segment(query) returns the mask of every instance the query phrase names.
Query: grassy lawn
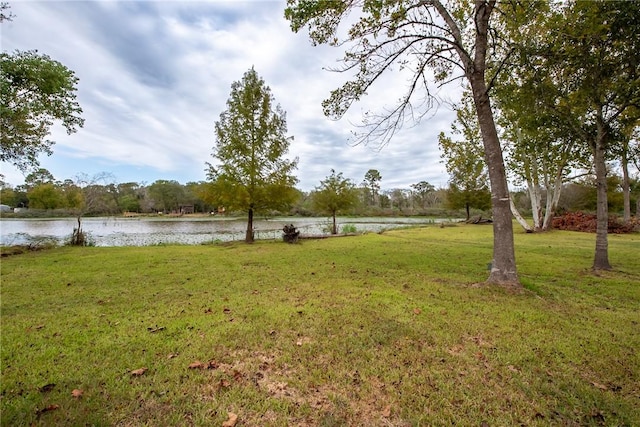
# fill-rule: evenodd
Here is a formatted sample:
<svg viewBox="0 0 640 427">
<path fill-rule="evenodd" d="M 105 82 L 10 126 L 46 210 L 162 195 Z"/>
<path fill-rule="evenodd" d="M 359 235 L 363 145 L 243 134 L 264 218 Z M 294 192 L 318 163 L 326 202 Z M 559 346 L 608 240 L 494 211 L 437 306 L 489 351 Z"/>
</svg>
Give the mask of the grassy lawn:
<svg viewBox="0 0 640 427">
<path fill-rule="evenodd" d="M 347 426 L 528 425 L 577 425 L 640 426 L 640 235 L 610 236 L 610 259 L 616 270 L 596 275 L 591 272 L 595 235 L 567 232 L 515 235 L 519 270 L 526 291 L 518 294 L 475 284 L 487 278 L 492 242 L 491 226 L 462 225 L 390 231 L 383 234 L 309 241 L 293 245 L 277 242 L 200 246 L 170 246 L 127 248 L 62 248 L 2 258 L 1 271 L 1 425 L 122 425 L 231 425 L 228 413 L 237 414 L 237 426 Z"/>
</svg>

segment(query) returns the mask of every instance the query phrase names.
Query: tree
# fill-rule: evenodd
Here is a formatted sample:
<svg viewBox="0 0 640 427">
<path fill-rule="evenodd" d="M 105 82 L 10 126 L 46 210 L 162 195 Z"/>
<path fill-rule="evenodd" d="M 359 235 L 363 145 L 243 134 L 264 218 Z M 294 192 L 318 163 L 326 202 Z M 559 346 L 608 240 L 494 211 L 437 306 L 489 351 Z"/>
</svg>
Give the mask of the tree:
<svg viewBox="0 0 640 427">
<path fill-rule="evenodd" d="M 293 32 L 309 25 L 309 34 L 314 44 L 347 45 L 347 50 L 340 71 L 356 71 L 356 76 L 334 91 L 323 104 L 325 115 L 341 118 L 352 104 L 360 99 L 386 71 L 396 68 L 408 78 L 408 87 L 395 106 L 384 110 L 383 114 L 368 114 L 364 122 L 368 130 L 360 140 L 365 143 L 373 138 L 387 143 L 406 120 L 418 120 L 427 114 L 436 101 L 430 90 L 429 82 L 444 84 L 458 78 L 464 78 L 469 82 L 482 137 L 491 186 L 494 239 L 492 269 L 488 279 L 489 283 L 520 287 L 516 269 L 514 242 L 506 172 L 489 96 L 496 75 L 501 69 L 510 50 L 499 44 L 506 39 L 500 37 L 500 28 L 492 25 L 491 17 L 508 11 L 496 11 L 496 6 L 519 7 L 520 3 L 498 3 L 494 0 L 476 0 L 472 2 L 445 2 L 437 0 L 413 1 L 394 1 L 310 2 L 302 0 L 288 0 L 285 16 L 290 22 Z M 340 40 L 339 26 L 342 21 L 353 22 L 344 40 Z"/>
<path fill-rule="evenodd" d="M 39 184 L 33 187 L 26 193 L 29 201 L 29 209 L 41 209 L 50 210 L 63 208 L 65 204 L 64 196 L 59 188 L 53 183 L 50 182 Z"/>
<path fill-rule="evenodd" d="M 351 180 L 344 178 L 342 173 L 336 174 L 332 168 L 330 175 L 324 179 L 311 195 L 314 209 L 325 213 L 329 213 L 332 217 L 332 229 L 331 234 L 337 234 L 336 214 L 350 208 L 356 204 L 358 199 L 358 194 L 355 185 Z"/>
<path fill-rule="evenodd" d="M 153 200 L 155 209 L 162 212 L 169 212 L 173 210 L 177 210 L 179 205 L 184 200 L 184 189 L 180 183 L 174 180 L 157 180 L 148 187 L 148 195 L 151 200 Z"/>
<path fill-rule="evenodd" d="M 410 186 L 413 190 L 413 196 L 414 200 L 417 200 L 421 208 L 424 209 L 426 208 L 428 200 L 428 195 L 435 191 L 435 187 L 431 184 L 426 181 L 421 181 L 417 183 Z"/>
<path fill-rule="evenodd" d="M 626 123 L 638 118 L 629 116 L 638 110 L 640 103 L 640 40 L 637 36 L 640 32 L 640 2 L 600 1 L 576 1 L 561 3 L 548 14 L 540 14 L 535 23 L 537 27 L 543 30 L 538 37 L 528 37 L 529 43 L 524 47 L 528 56 L 533 57 L 538 71 L 535 80 L 542 80 L 557 96 L 542 98 L 547 101 L 539 106 L 555 117 L 556 121 L 587 144 L 585 148 L 590 149 L 596 178 L 597 198 L 597 223 L 595 251 L 593 265 L 594 270 L 606 270 L 611 268 L 608 256 L 608 240 L 607 161 L 621 142 L 619 137 Z"/>
<path fill-rule="evenodd" d="M 0 160 L 12 163 L 22 171 L 38 166 L 38 155 L 42 153 L 50 155 L 53 141 L 46 139 L 55 120 L 60 120 L 69 134 L 76 132 L 78 127 L 83 127 L 84 121 L 80 115 L 82 111 L 76 99 L 76 87 L 78 79 L 71 70 L 48 56 L 32 51 L 17 51 L 13 54 L 0 53 L 1 85 L 2 103 L 0 109 Z"/>
<path fill-rule="evenodd" d="M 375 205 L 377 200 L 380 189 L 380 182 L 382 177 L 379 171 L 375 169 L 371 169 L 367 171 L 364 177 L 363 185 L 367 188 L 370 193 L 370 201 L 367 203 L 370 205 Z"/>
<path fill-rule="evenodd" d="M 241 81 L 237 81 L 232 84 L 226 110 L 220 115 L 220 119 L 215 123 L 216 143 L 212 156 L 217 160 L 217 164 L 209 166 L 209 176 L 215 183 L 216 190 L 228 209 L 240 209 L 249 213 L 245 241 L 248 243 L 253 242 L 253 217 L 255 212 L 287 207 L 295 200 L 296 194 L 294 187 L 297 180 L 292 174 L 297 165 L 297 159 L 291 161 L 284 157 L 288 151 L 292 137 L 287 137 L 286 114 L 279 105 L 273 105 L 274 99 L 270 89 L 252 67 L 244 75 Z"/>
<path fill-rule="evenodd" d="M 6 2 L 0 2 L 0 23 L 6 20 L 11 22 L 14 16 L 10 10 L 10 5 Z"/>
<path fill-rule="evenodd" d="M 45 168 L 40 168 L 35 170 L 27 175 L 24 180 L 24 184 L 21 186 L 27 191 L 36 186 L 46 183 L 54 183 L 55 179 L 53 175 Z"/>
<path fill-rule="evenodd" d="M 490 196 L 487 181 L 487 169 L 484 160 L 482 139 L 475 113 L 467 95 L 466 100 L 456 111 L 456 119 L 451 126 L 453 135 L 459 136 L 462 140 L 454 140 L 443 133 L 439 134 L 439 144 L 448 174 L 450 186 L 447 197 L 449 207 L 456 209 L 464 208 L 466 213 L 466 219 L 470 220 L 470 207 L 485 209 L 490 206 Z"/>
</svg>

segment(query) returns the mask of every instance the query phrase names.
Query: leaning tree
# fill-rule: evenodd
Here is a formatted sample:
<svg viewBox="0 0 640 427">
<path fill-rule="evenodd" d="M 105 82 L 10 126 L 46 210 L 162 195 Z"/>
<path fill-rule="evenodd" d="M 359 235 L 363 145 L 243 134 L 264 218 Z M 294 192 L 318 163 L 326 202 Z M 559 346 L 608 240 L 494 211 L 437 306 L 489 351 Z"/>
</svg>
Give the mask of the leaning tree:
<svg viewBox="0 0 640 427">
<path fill-rule="evenodd" d="M 436 99 L 432 91 L 432 82 L 442 85 L 460 78 L 466 79 L 470 87 L 483 141 L 485 160 L 488 166 L 491 189 L 494 238 L 492 269 L 487 283 L 520 287 L 516 266 L 509 194 L 502 152 L 491 107 L 490 92 L 495 80 L 511 50 L 502 36 L 497 15 L 513 12 L 507 8 L 524 7 L 527 14 L 536 6 L 525 3 L 499 3 L 495 0 L 453 1 L 430 0 L 336 1 L 311 2 L 302 0 L 288 0 L 285 16 L 290 22 L 293 32 L 308 26 L 312 43 L 346 47 L 346 51 L 340 71 L 355 73 L 354 77 L 332 93 L 323 104 L 325 115 L 341 118 L 354 102 L 360 100 L 385 73 L 395 69 L 408 79 L 406 91 L 400 96 L 398 103 L 379 114 L 368 114 L 364 121 L 368 127 L 360 140 L 365 143 L 373 139 L 387 143 L 406 121 L 422 119 L 434 106 Z M 352 26 L 342 32 L 341 23 Z"/>
<path fill-rule="evenodd" d="M 248 244 L 254 241 L 253 224 L 254 212 L 281 209 L 287 207 L 295 200 L 296 194 L 294 186 L 297 180 L 292 174 L 297 165 L 297 159 L 289 160 L 283 156 L 287 154 L 292 137 L 287 137 L 286 114 L 279 105 L 274 105 L 274 98 L 269 88 L 252 67 L 246 72 L 241 80 L 233 83 L 226 109 L 215 124 L 216 142 L 212 155 L 217 161 L 213 164 L 208 164 L 208 177 L 213 181 L 214 191 L 228 210 L 241 210 L 248 213 L 248 219 L 245 240 Z"/>
</svg>

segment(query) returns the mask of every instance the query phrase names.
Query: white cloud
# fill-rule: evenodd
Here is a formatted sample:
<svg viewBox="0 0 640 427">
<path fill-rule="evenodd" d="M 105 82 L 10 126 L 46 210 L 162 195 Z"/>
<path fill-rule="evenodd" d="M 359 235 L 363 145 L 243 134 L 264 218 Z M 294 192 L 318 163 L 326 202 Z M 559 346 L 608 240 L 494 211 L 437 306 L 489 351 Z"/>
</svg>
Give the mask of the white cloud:
<svg viewBox="0 0 640 427">
<path fill-rule="evenodd" d="M 157 179 L 173 179 L 183 182 L 205 179 L 204 168 L 214 144 L 214 124 L 225 107 L 232 82 L 239 80 L 252 65 L 271 88 L 276 101 L 287 113 L 289 133 L 295 137 L 289 153 L 300 158 L 298 173 L 301 189 L 310 190 L 334 169 L 359 183 L 368 169 L 378 169 L 383 177 L 382 188 L 405 187 L 422 180 L 445 186 L 447 178 L 439 159 L 436 134 L 448 128 L 454 114 L 444 110 L 414 128 L 402 129 L 390 144 L 380 150 L 373 146 L 352 146 L 348 141 L 364 110 L 379 111 L 402 95 L 406 79 L 397 73 L 389 73 L 340 121 L 331 121 L 323 115 L 321 102 L 350 76 L 324 70 L 335 66 L 342 55 L 339 49 L 325 46 L 313 47 L 304 31 L 294 35 L 283 17 L 284 1 L 143 2 L 93 1 L 66 2 L 48 1 L 12 2 L 14 21 L 2 24 L 2 46 L 4 50 L 36 48 L 71 68 L 80 79 L 78 99 L 84 111 L 85 127 L 69 137 L 60 126 L 53 129 L 54 155 L 41 161 L 59 180 L 83 173 L 113 172 L 119 181 L 152 182 Z M 19 184 L 23 177 L 10 166 L 2 164 L 2 172 L 10 183 Z"/>
</svg>

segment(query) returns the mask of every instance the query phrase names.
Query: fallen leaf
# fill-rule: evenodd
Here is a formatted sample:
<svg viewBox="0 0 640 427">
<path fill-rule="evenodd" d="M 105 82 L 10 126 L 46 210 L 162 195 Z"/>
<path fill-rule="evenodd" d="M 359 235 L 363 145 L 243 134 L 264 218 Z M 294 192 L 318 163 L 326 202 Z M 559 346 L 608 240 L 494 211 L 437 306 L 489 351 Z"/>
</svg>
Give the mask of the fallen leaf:
<svg viewBox="0 0 640 427">
<path fill-rule="evenodd" d="M 46 326 L 43 324 L 42 324 L 35 326 L 35 328 L 33 329 L 39 330 L 44 328 Z"/>
<path fill-rule="evenodd" d="M 230 309 L 226 307 L 224 307 L 223 310 L 224 313 L 227 314 L 231 313 L 231 309 Z"/>
<path fill-rule="evenodd" d="M 39 391 L 42 393 L 48 392 L 52 390 L 55 386 L 57 384 L 51 383 L 49 384 L 47 384 L 39 388 Z"/>
<path fill-rule="evenodd" d="M 46 407 L 36 411 L 36 413 L 38 416 L 44 414 L 44 413 L 59 409 L 59 405 L 53 404 Z"/>
<path fill-rule="evenodd" d="M 209 369 L 217 369 L 219 365 L 215 360 L 211 360 L 206 364 L 206 368 Z"/>
<path fill-rule="evenodd" d="M 147 328 L 150 333 L 155 333 L 166 329 L 167 328 L 163 326 L 159 327 L 156 326 L 155 328 L 149 327 Z"/>
<path fill-rule="evenodd" d="M 77 399 L 83 396 L 83 390 L 79 389 L 74 389 L 71 394 L 72 394 L 73 397 Z"/>
<path fill-rule="evenodd" d="M 235 381 L 240 382 L 244 377 L 244 376 L 240 371 L 236 370 L 233 371 L 233 376 Z"/>
<path fill-rule="evenodd" d="M 516 373 L 520 371 L 519 370 L 513 366 L 512 365 L 508 365 L 507 368 L 511 371 Z"/>
<path fill-rule="evenodd" d="M 178 354 L 172 353 L 168 355 L 167 358 L 168 359 L 172 359 L 178 356 Z"/>
<path fill-rule="evenodd" d="M 391 415 L 391 405 L 387 405 L 383 410 L 382 413 L 382 417 L 387 418 L 389 418 Z"/>
<path fill-rule="evenodd" d="M 148 369 L 145 367 L 141 368 L 138 369 L 134 370 L 133 370 L 130 372 L 132 376 L 140 376 L 144 374 Z"/>
<path fill-rule="evenodd" d="M 225 379 L 221 379 L 219 383 L 219 388 L 228 388 L 230 386 L 230 382 L 229 381 Z"/>
<path fill-rule="evenodd" d="M 234 413 L 230 412 L 228 412 L 228 420 L 224 422 L 223 421 L 222 427 L 234 427 L 236 424 L 238 420 L 238 415 Z"/>
<path fill-rule="evenodd" d="M 414 308 L 413 312 L 414 312 L 415 315 L 417 315 L 421 314 L 421 309 L 419 308 Z"/>
<path fill-rule="evenodd" d="M 205 364 L 197 360 L 193 362 L 187 367 L 190 369 L 203 369 L 205 366 Z"/>
<path fill-rule="evenodd" d="M 592 385 L 599 389 L 604 390 L 608 390 L 608 387 L 606 385 L 600 384 L 596 382 L 592 382 Z"/>
</svg>

